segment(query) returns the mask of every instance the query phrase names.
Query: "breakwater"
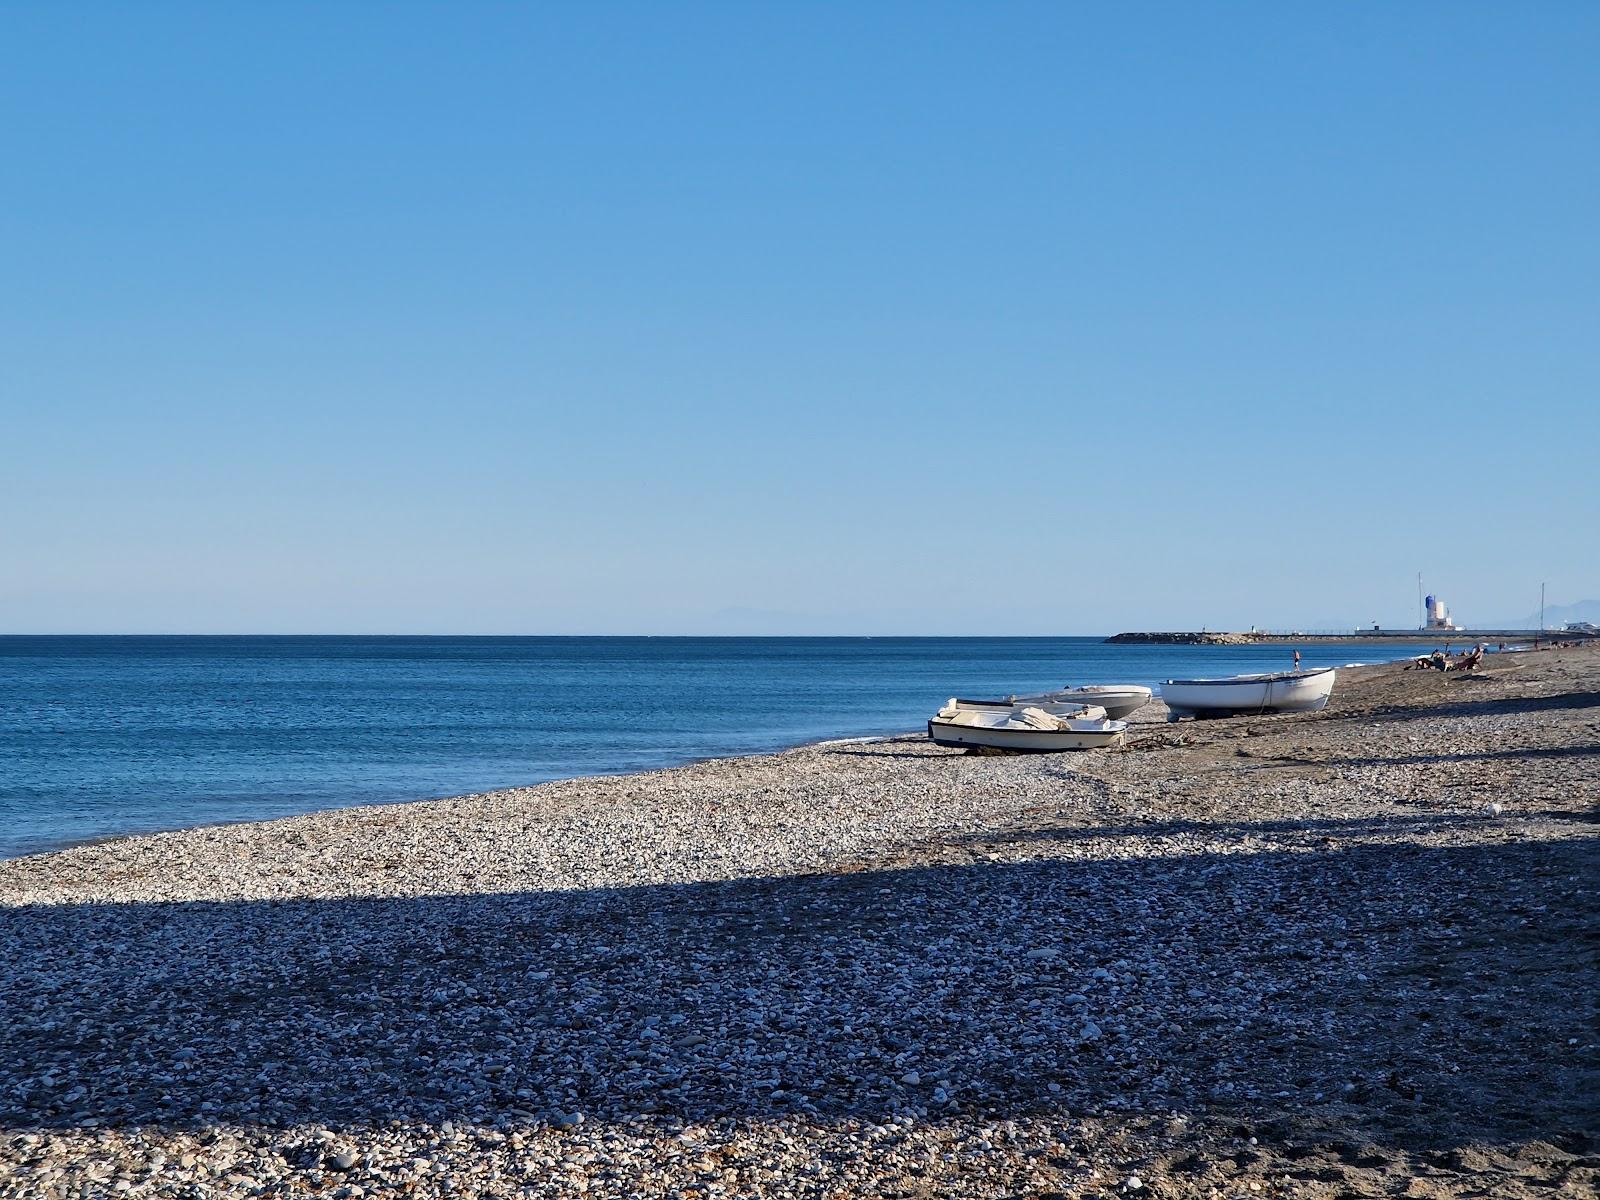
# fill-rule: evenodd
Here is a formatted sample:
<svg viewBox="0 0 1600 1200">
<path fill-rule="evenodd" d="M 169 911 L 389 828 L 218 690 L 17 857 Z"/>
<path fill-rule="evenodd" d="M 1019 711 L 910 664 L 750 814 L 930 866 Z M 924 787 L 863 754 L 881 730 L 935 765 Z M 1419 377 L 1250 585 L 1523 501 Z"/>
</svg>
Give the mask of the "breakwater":
<svg viewBox="0 0 1600 1200">
<path fill-rule="evenodd" d="M 1280 643 L 1311 644 L 1341 644 L 1379 641 L 1422 644 L 1491 642 L 1580 641 L 1594 636 L 1570 631 L 1504 630 L 1467 629 L 1447 630 L 1386 630 L 1378 629 L 1345 633 L 1305 632 L 1225 631 L 1124 632 L 1105 639 L 1108 644 L 1218 645 L 1227 646 Z"/>
</svg>

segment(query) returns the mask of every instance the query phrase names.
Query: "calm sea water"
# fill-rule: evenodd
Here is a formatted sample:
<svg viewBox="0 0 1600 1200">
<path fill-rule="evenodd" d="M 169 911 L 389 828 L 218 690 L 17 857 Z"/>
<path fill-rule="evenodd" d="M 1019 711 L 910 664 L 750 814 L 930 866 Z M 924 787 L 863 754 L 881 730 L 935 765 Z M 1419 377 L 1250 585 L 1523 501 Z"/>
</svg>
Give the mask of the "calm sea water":
<svg viewBox="0 0 1600 1200">
<path fill-rule="evenodd" d="M 626 772 L 825 739 L 915 730 L 950 695 L 999 694 L 1094 682 L 1155 683 L 1165 677 L 1288 668 L 1290 651 L 1280 647 L 1105 646 L 1099 639 L 824 638 L 0 637 L 0 858 L 117 834 L 277 816 L 332 807 L 443 796 L 581 775 Z M 1308 647 L 1307 666 L 1400 657 L 1406 649 L 1379 644 Z"/>
</svg>

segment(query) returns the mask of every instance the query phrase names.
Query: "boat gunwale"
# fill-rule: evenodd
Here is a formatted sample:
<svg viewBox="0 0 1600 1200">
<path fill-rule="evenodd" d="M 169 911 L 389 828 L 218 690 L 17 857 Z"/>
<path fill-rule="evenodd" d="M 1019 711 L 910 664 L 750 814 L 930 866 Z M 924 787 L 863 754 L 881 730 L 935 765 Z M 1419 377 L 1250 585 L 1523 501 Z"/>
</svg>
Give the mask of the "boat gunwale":
<svg viewBox="0 0 1600 1200">
<path fill-rule="evenodd" d="M 1329 667 L 1296 672 L 1288 672 L 1250 676 L 1241 676 L 1210 679 L 1171 679 L 1163 681 L 1162 686 L 1203 686 L 1207 687 L 1224 686 L 1258 686 L 1269 683 L 1304 680 L 1337 671 L 1337 667 Z"/>
<path fill-rule="evenodd" d="M 1147 702 L 1155 698 L 1155 689 L 1142 685 L 1083 685 L 1044 693 L 1017 694 L 1004 698 L 985 699 L 954 697 L 955 703 L 996 707 L 1013 707 L 1026 702 L 1071 704 L 1079 701 L 1067 698 L 1078 692 L 1108 699 L 1118 694 L 1131 698 L 1143 696 Z"/>
</svg>

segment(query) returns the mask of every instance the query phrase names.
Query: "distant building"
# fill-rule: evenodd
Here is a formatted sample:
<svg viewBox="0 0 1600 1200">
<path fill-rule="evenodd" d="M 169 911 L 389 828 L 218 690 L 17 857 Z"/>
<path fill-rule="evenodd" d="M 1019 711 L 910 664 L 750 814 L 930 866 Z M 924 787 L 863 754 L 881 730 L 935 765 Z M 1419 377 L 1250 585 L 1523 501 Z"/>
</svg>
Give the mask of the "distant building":
<svg viewBox="0 0 1600 1200">
<path fill-rule="evenodd" d="M 1441 599 L 1435 596 L 1430 595 L 1426 597 L 1425 605 L 1426 621 L 1425 628 L 1432 630 L 1455 630 L 1459 628 L 1452 620 L 1449 611 Z"/>
</svg>

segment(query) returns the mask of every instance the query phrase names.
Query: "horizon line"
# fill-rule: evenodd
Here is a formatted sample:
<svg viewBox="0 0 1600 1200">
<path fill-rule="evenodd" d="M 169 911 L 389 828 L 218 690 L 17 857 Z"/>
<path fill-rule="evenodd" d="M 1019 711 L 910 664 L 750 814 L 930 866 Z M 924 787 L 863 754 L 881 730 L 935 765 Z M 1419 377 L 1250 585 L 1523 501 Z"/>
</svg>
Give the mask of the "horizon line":
<svg viewBox="0 0 1600 1200">
<path fill-rule="evenodd" d="M 1115 635 L 1101 632 L 1081 633 L 964 634 L 960 633 L 524 633 L 476 633 L 336 631 L 253 632 L 101 631 L 0 631 L 0 637 L 234 637 L 242 638 L 289 637 L 492 638 L 591 638 L 692 639 L 791 638 L 795 639 L 962 638 L 1016 639 L 1021 638 L 1106 637 Z"/>
</svg>

